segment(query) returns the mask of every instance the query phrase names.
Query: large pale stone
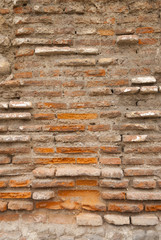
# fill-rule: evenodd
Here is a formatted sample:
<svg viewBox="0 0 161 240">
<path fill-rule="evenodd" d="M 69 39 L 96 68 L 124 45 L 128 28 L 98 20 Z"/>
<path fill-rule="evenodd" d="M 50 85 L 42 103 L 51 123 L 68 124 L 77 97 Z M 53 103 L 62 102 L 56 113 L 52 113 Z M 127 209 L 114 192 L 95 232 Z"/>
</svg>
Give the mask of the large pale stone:
<svg viewBox="0 0 161 240">
<path fill-rule="evenodd" d="M 9 74 L 11 70 L 10 65 L 10 64 L 7 59 L 0 54 L 0 75 L 4 75 Z"/>
<path fill-rule="evenodd" d="M 150 215 L 146 214 L 148 215 L 143 214 L 145 215 L 133 216 L 132 215 L 131 220 L 133 225 L 148 226 L 153 226 L 158 224 L 158 217 L 154 215 Z"/>
<path fill-rule="evenodd" d="M 34 192 L 32 198 L 35 200 L 48 200 L 54 197 L 55 195 L 53 191 L 36 191 L 38 192 Z"/>
<path fill-rule="evenodd" d="M 105 215 L 104 218 L 106 222 L 111 224 L 118 225 L 126 225 L 130 224 L 130 220 L 129 217 L 125 216 L 117 215 L 109 214 L 111 215 Z"/>
<path fill-rule="evenodd" d="M 8 37 L 1 34 L 0 35 L 0 46 L 9 46 L 10 45 L 10 41 Z"/>
<path fill-rule="evenodd" d="M 144 76 L 140 77 L 136 77 L 132 78 L 131 82 L 132 80 L 132 84 L 144 84 L 155 83 L 156 81 L 155 77 L 151 76 Z"/>
<path fill-rule="evenodd" d="M 73 167 L 58 167 L 56 172 L 56 176 L 60 177 L 61 176 L 100 176 L 100 170 L 96 168 L 92 167 L 80 166 L 75 166 Z"/>
<path fill-rule="evenodd" d="M 89 226 L 98 226 L 102 225 L 102 217 L 97 214 L 84 213 L 80 213 L 77 217 L 76 220 L 77 218 L 77 223 L 78 225 Z"/>
</svg>

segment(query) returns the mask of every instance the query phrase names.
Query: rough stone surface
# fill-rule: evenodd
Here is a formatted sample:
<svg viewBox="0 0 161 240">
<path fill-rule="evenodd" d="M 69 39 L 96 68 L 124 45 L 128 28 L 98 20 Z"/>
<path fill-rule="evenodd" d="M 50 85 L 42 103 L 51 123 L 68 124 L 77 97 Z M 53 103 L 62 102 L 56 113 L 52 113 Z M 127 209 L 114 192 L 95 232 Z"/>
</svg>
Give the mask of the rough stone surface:
<svg viewBox="0 0 161 240">
<path fill-rule="evenodd" d="M 77 224 L 81 226 L 98 226 L 102 225 L 103 221 L 102 223 L 102 219 L 101 216 L 100 216 L 96 214 L 95 214 L 82 213 L 78 215 L 77 218 Z"/>
<path fill-rule="evenodd" d="M 4 57 L 0 54 L 0 75 L 3 75 L 10 74 L 11 69 L 9 61 Z"/>
<path fill-rule="evenodd" d="M 126 225 L 130 224 L 130 220 L 129 217 L 117 215 L 108 214 L 110 215 L 104 215 L 104 218 L 106 222 L 111 224 L 118 225 Z"/>
</svg>

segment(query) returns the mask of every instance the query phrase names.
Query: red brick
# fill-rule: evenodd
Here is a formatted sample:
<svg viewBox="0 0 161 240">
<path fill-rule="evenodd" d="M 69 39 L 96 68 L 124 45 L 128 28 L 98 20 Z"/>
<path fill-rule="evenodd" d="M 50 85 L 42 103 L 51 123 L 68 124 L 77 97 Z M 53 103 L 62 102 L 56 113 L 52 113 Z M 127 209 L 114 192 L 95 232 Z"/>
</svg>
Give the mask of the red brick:
<svg viewBox="0 0 161 240">
<path fill-rule="evenodd" d="M 101 149 L 101 152 L 110 154 L 114 154 L 121 153 L 121 148 L 116 146 L 109 146 L 105 147 L 107 146 L 103 146 L 99 149 Z"/>
<path fill-rule="evenodd" d="M 132 204 L 124 203 L 126 204 L 122 203 L 124 204 L 118 203 L 109 203 L 108 206 L 108 211 L 121 212 L 121 213 L 128 212 L 137 213 L 143 211 L 144 207 L 143 204 Z"/>
<path fill-rule="evenodd" d="M 85 126 L 83 125 L 70 125 L 50 126 L 47 125 L 43 127 L 44 132 L 45 131 L 54 132 L 74 132 L 81 131 L 85 131 Z"/>
<path fill-rule="evenodd" d="M 101 164 L 108 165 L 120 165 L 121 163 L 121 159 L 120 158 L 116 158 L 112 157 L 114 158 L 110 157 L 112 158 L 100 158 L 99 161 Z"/>
<path fill-rule="evenodd" d="M 148 38 L 144 39 L 139 39 L 139 44 L 142 45 L 155 45 L 156 44 L 158 40 L 153 38 Z"/>
<path fill-rule="evenodd" d="M 37 120 L 50 120 L 55 119 L 55 114 L 51 113 L 36 113 L 38 114 L 33 114 L 34 119 Z"/>
<path fill-rule="evenodd" d="M 56 151 L 52 148 L 35 148 L 33 149 L 35 153 L 40 154 L 48 154 L 53 153 Z"/>
<path fill-rule="evenodd" d="M 31 198 L 31 192 L 0 192 L 0 198 L 5 199 L 10 199 L 11 198 L 16 199 L 20 199 L 23 198 L 21 199 Z"/>
<path fill-rule="evenodd" d="M 77 113 L 58 113 L 57 116 L 58 119 L 69 119 L 78 120 L 76 119 L 81 120 L 95 119 L 99 117 L 98 116 L 96 113 L 79 113 L 81 114 Z"/>
<path fill-rule="evenodd" d="M 102 192 L 102 198 L 108 200 L 125 200 L 125 193 L 123 192 L 111 192 L 107 191 L 109 192 Z"/>
<path fill-rule="evenodd" d="M 88 128 L 89 131 L 95 131 L 93 132 L 98 131 L 100 132 L 101 131 L 106 131 L 110 130 L 110 125 L 89 125 Z"/>
<path fill-rule="evenodd" d="M 56 152 L 59 153 L 72 153 L 70 154 L 74 153 L 72 154 L 81 153 L 97 153 L 98 149 L 97 147 L 57 147 L 57 148 Z"/>
<path fill-rule="evenodd" d="M 66 109 L 66 104 L 64 103 L 38 103 L 37 106 L 39 109 L 43 109 L 47 108 L 48 109 L 49 108 L 50 109 L 54 108 L 52 109 Z"/>
</svg>

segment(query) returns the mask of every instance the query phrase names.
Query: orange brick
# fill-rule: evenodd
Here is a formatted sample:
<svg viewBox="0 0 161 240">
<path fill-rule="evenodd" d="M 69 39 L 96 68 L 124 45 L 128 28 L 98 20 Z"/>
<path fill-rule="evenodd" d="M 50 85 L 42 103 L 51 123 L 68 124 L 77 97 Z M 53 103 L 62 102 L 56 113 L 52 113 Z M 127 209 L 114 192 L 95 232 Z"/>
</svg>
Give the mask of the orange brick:
<svg viewBox="0 0 161 240">
<path fill-rule="evenodd" d="M 96 164 L 97 162 L 97 158 L 77 158 L 77 163 L 80 164 Z"/>
<path fill-rule="evenodd" d="M 16 199 L 20 199 L 23 198 L 21 199 L 31 198 L 31 192 L 0 192 L 0 198 L 5 199 L 10 199 L 11 198 Z"/>
<path fill-rule="evenodd" d="M 75 158 L 37 158 L 33 160 L 35 161 L 34 162 L 37 164 L 69 164 L 73 163 L 73 165 L 76 161 Z"/>
<path fill-rule="evenodd" d="M 100 199 L 100 195 L 99 191 L 95 190 L 58 190 L 58 195 L 64 202 L 69 203 L 75 203 L 77 208 L 77 204 L 78 204 L 84 209 L 92 211 L 104 211 L 106 210 L 106 206 L 105 205 Z"/>
<path fill-rule="evenodd" d="M 113 36 L 114 35 L 114 31 L 112 30 L 106 30 L 100 29 L 99 31 L 98 29 L 98 34 L 102 36 Z"/>
<path fill-rule="evenodd" d="M 63 126 L 46 126 L 42 129 L 44 129 L 44 131 L 59 132 L 72 132 L 81 131 L 85 131 L 85 126 L 83 125 L 65 125 Z"/>
<path fill-rule="evenodd" d="M 89 70 L 85 72 L 86 74 L 86 76 L 91 77 L 102 77 L 106 75 L 106 73 L 104 69 L 100 69 L 96 70 Z"/>
<path fill-rule="evenodd" d="M 49 113 L 50 114 L 46 113 L 36 113 L 38 114 L 33 114 L 34 119 L 39 120 L 51 120 L 55 118 L 55 114 Z"/>
<path fill-rule="evenodd" d="M 73 154 L 80 153 L 97 153 L 98 149 L 97 147 L 57 147 L 56 152 L 59 153 L 69 153 Z"/>
<path fill-rule="evenodd" d="M 154 29 L 151 27 L 139 27 L 141 28 L 137 28 L 136 31 L 137 34 L 141 34 L 152 33 L 154 32 Z"/>
<path fill-rule="evenodd" d="M 22 187 L 30 187 L 30 180 L 10 180 L 9 183 L 9 187 L 13 187 L 17 188 Z"/>
<path fill-rule="evenodd" d="M 36 208 L 40 209 L 38 208 L 44 208 L 48 209 L 57 210 L 63 209 L 62 205 L 61 207 L 62 202 L 59 201 L 55 202 L 36 202 Z"/>
<path fill-rule="evenodd" d="M 8 181 L 6 180 L 0 180 L 0 188 L 4 188 L 8 186 L 7 185 Z"/>
<path fill-rule="evenodd" d="M 145 211 L 150 212 L 152 212 L 161 211 L 161 205 L 157 204 L 146 204 L 145 207 Z"/>
<path fill-rule="evenodd" d="M 35 153 L 44 154 L 54 153 L 55 152 L 53 148 L 34 148 L 34 151 Z"/>
<path fill-rule="evenodd" d="M 0 201 L 0 212 L 3 212 L 7 210 L 7 203 L 3 201 Z"/>
<path fill-rule="evenodd" d="M 74 113 L 58 113 L 57 116 L 58 119 L 69 119 L 78 120 L 76 119 L 82 120 L 95 119 L 99 116 L 95 113 L 83 113 L 85 114 L 81 113 L 80 114 Z"/>
<path fill-rule="evenodd" d="M 76 180 L 76 185 L 79 186 L 98 186 L 98 181 L 96 180 L 91 180 L 85 179 L 87 180 Z"/>
<path fill-rule="evenodd" d="M 34 50 L 30 49 L 20 49 L 18 52 L 17 50 L 16 57 L 29 56 L 33 56 L 34 52 Z"/>
<path fill-rule="evenodd" d="M 148 38 L 144 39 L 139 39 L 139 44 L 142 45 L 153 45 L 157 43 L 157 39 L 151 38 Z"/>
<path fill-rule="evenodd" d="M 9 13 L 10 12 L 9 9 L 0 9 L 0 14 L 4 15 Z"/>
<path fill-rule="evenodd" d="M 119 203 L 121 204 L 117 203 L 109 203 L 108 206 L 108 211 L 121 212 L 131 212 L 136 213 L 134 212 L 139 212 L 143 211 L 144 207 L 143 204 L 129 204 L 125 203 L 127 204 L 122 203 L 124 204 Z"/>
<path fill-rule="evenodd" d="M 22 72 L 20 73 L 15 73 L 14 75 L 14 79 L 23 78 L 32 78 L 32 72 Z"/>
<path fill-rule="evenodd" d="M 64 103 L 38 103 L 37 106 L 39 109 L 49 108 L 52 109 L 52 108 L 55 109 L 66 109 L 67 105 Z"/>
</svg>

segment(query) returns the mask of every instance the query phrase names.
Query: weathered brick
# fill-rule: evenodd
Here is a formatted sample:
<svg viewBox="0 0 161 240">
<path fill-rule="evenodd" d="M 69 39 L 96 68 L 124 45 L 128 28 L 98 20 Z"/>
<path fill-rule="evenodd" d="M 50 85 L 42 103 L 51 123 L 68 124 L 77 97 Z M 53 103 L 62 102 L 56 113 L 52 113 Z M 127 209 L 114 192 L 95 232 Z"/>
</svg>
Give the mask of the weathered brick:
<svg viewBox="0 0 161 240">
<path fill-rule="evenodd" d="M 28 109 L 32 108 L 32 103 L 30 102 L 14 101 L 10 101 L 9 103 L 9 107 L 11 108 L 22 109 L 20 108 L 24 109 Z"/>
<path fill-rule="evenodd" d="M 57 63 L 58 66 L 92 66 L 96 65 L 96 60 L 94 59 L 86 58 L 80 59 L 76 58 L 78 59 L 69 59 L 59 60 Z"/>
<path fill-rule="evenodd" d="M 121 168 L 104 168 L 103 170 L 102 168 L 101 175 L 102 177 L 109 178 L 115 178 L 118 179 L 116 178 L 121 179 L 123 176 L 123 170 L 122 172 Z"/>
<path fill-rule="evenodd" d="M 85 55 L 98 54 L 98 50 L 95 48 L 74 48 L 64 47 L 60 48 L 54 47 L 41 47 L 40 49 L 40 47 L 35 49 L 35 54 L 38 55 L 49 55 L 53 54 L 51 55 L 64 54 L 80 54 Z"/>
<path fill-rule="evenodd" d="M 69 167 L 71 168 L 67 167 L 58 167 L 56 171 L 56 176 L 60 177 L 65 176 L 98 176 L 96 177 L 100 176 L 100 169 L 94 168 L 96 167 L 92 167 L 76 166 L 71 167 L 73 166 Z"/>
<path fill-rule="evenodd" d="M 146 189 L 151 189 L 156 188 L 156 181 L 152 179 L 144 180 L 142 180 L 134 179 L 132 184 L 133 188 Z"/>
<path fill-rule="evenodd" d="M 155 125 L 151 125 L 138 123 L 126 123 L 128 124 L 123 124 L 118 127 L 120 131 L 121 130 L 123 131 L 130 130 L 155 130 Z"/>
<path fill-rule="evenodd" d="M 161 111 L 157 110 L 150 110 L 148 111 L 137 111 L 126 113 L 126 117 L 129 118 L 155 118 L 159 117 L 157 118 L 161 117 Z"/>
<path fill-rule="evenodd" d="M 154 31 L 155 30 L 151 27 L 140 27 L 136 29 L 136 33 L 139 34 L 153 33 Z"/>
<path fill-rule="evenodd" d="M 113 65 L 117 63 L 117 59 L 115 58 L 101 58 L 98 60 L 98 64 L 102 66 L 104 66 Z"/>
<path fill-rule="evenodd" d="M 34 28 L 28 27 L 21 27 L 23 28 L 18 28 L 15 33 L 16 36 L 26 35 L 30 35 L 30 34 L 34 33 Z"/>
<path fill-rule="evenodd" d="M 75 185 L 74 181 L 73 180 L 63 179 L 56 179 L 52 180 L 46 179 L 43 179 L 39 180 L 33 180 L 32 183 L 32 188 L 46 188 L 61 187 L 66 188 L 70 187 L 74 187 Z"/>
<path fill-rule="evenodd" d="M 99 149 L 101 149 L 101 152 L 110 154 L 114 154 L 121 153 L 121 148 L 117 146 L 103 146 Z"/>
<path fill-rule="evenodd" d="M 3 109 L 8 109 L 8 103 L 6 102 L 1 102 L 0 104 L 0 108 Z"/>
<path fill-rule="evenodd" d="M 33 173 L 36 178 L 43 178 L 48 177 L 53 178 L 55 175 L 55 168 L 50 168 L 40 167 L 35 169 L 34 168 Z"/>
<path fill-rule="evenodd" d="M 33 192 L 32 197 L 34 200 L 48 200 L 55 197 L 55 193 L 52 191 L 36 191 L 38 192 Z"/>
<path fill-rule="evenodd" d="M 11 162 L 11 158 L 6 156 L 0 156 L 0 164 L 7 164 Z"/>
<path fill-rule="evenodd" d="M 34 54 L 34 50 L 30 49 L 28 49 L 24 48 L 26 49 L 21 49 L 16 52 L 16 57 L 20 57 L 29 56 L 33 56 Z"/>
<path fill-rule="evenodd" d="M 5 199 L 11 199 L 9 198 L 15 199 L 19 199 L 23 198 L 21 199 L 31 198 L 31 192 L 0 192 L 0 198 Z"/>
<path fill-rule="evenodd" d="M 119 226 L 123 225 L 127 225 L 130 224 L 130 220 L 129 217 L 125 216 L 117 215 L 110 214 L 108 215 L 104 215 L 104 218 L 106 222 L 112 224 L 117 225 L 121 225 Z"/>
<path fill-rule="evenodd" d="M 115 188 L 113 189 L 117 188 L 120 189 L 127 188 L 128 186 L 129 181 L 127 180 L 110 180 L 102 179 L 104 180 L 100 180 L 99 183 L 100 187 Z"/>
<path fill-rule="evenodd" d="M 3 212 L 7 210 L 7 202 L 1 201 L 0 202 L 0 212 Z"/>
<path fill-rule="evenodd" d="M 158 217 L 154 215 L 143 214 L 145 215 L 133 216 L 131 217 L 131 221 L 133 225 L 142 226 L 153 226 L 158 224 Z"/>
<path fill-rule="evenodd" d="M 130 200 L 142 200 L 140 201 L 145 200 L 161 200 L 161 193 L 159 192 L 146 192 L 148 191 L 144 192 L 146 191 L 142 192 L 137 192 L 138 191 L 134 192 L 127 192 L 127 199 Z"/>
<path fill-rule="evenodd" d="M 99 141 L 102 142 L 120 142 L 121 140 L 121 136 L 119 135 L 109 135 L 111 136 L 105 135 L 103 135 L 99 137 Z"/>
<path fill-rule="evenodd" d="M 110 125 L 89 125 L 88 128 L 89 131 L 95 131 L 93 132 L 98 131 L 100 132 L 101 131 L 106 131 L 110 130 Z"/>
<path fill-rule="evenodd" d="M 124 170 L 124 175 L 127 176 L 147 176 L 154 175 L 154 171 L 153 169 L 145 168 L 127 168 L 125 169 Z"/>
<path fill-rule="evenodd" d="M 37 105 L 38 109 L 46 109 L 44 108 L 49 109 L 47 108 L 51 109 L 53 108 L 54 109 L 66 109 L 66 104 L 64 103 L 38 103 Z"/>
<path fill-rule="evenodd" d="M 100 216 L 96 214 L 84 213 L 79 213 L 81 214 L 77 215 L 76 220 L 78 225 L 81 226 L 101 226 L 103 223 L 101 216 Z"/>
<path fill-rule="evenodd" d="M 117 212 L 130 212 L 135 213 L 143 211 L 144 207 L 143 204 L 136 204 L 120 203 L 109 203 L 108 206 L 108 211 Z"/>
<path fill-rule="evenodd" d="M 33 210 L 33 203 L 29 201 L 9 201 L 8 205 L 8 209 L 11 210 L 25 210 L 29 211 Z"/>
<path fill-rule="evenodd" d="M 31 150 L 30 147 L 17 147 L 11 148 L 13 147 L 9 148 L 11 147 L 2 147 L 4 148 L 0 148 L 0 154 L 10 154 L 10 155 L 18 153 L 30 153 Z"/>
<path fill-rule="evenodd" d="M 89 96 L 102 96 L 111 95 L 112 94 L 111 89 L 107 88 L 93 88 L 95 89 L 91 89 L 89 92 Z"/>
<path fill-rule="evenodd" d="M 101 193 L 103 199 L 110 200 L 125 200 L 125 192 L 117 192 L 115 191 L 111 192 L 107 191 L 103 191 L 102 194 Z"/>
<path fill-rule="evenodd" d="M 68 158 L 66 157 L 62 158 L 64 157 L 60 158 L 59 157 L 57 158 L 34 158 L 34 163 L 37 164 L 69 164 L 73 163 L 73 165 L 76 161 L 76 159 L 74 158 Z"/>
<path fill-rule="evenodd" d="M 9 180 L 9 184 L 8 182 L 9 187 L 17 188 L 30 187 L 31 183 L 30 185 L 30 180 L 26 179 L 28 180 L 24 179 L 13 179 Z"/>
<path fill-rule="evenodd" d="M 108 165 L 120 165 L 121 163 L 121 159 L 117 157 L 111 157 L 109 158 L 100 158 L 99 161 L 101 164 Z"/>
<path fill-rule="evenodd" d="M 114 35 L 114 31 L 110 29 L 108 30 L 109 29 L 105 30 L 101 29 L 99 31 L 98 29 L 98 34 L 102 36 L 113 36 Z"/>
<path fill-rule="evenodd" d="M 139 40 L 139 37 L 136 35 L 121 35 L 123 36 L 118 36 L 117 39 L 117 44 L 121 45 L 122 44 L 137 44 Z"/>
<path fill-rule="evenodd" d="M 1 143 L 14 142 L 29 142 L 30 140 L 30 136 L 20 135 L 0 135 L 0 141 Z"/>
<path fill-rule="evenodd" d="M 143 94 L 151 94 L 159 92 L 158 91 L 158 87 L 156 86 L 144 86 L 140 88 L 140 93 Z"/>
<path fill-rule="evenodd" d="M 121 116 L 121 112 L 119 111 L 107 111 L 109 112 L 104 112 L 100 113 L 100 117 L 103 118 L 113 118 L 120 117 Z"/>
<path fill-rule="evenodd" d="M 131 82 L 133 83 L 131 84 L 147 84 L 156 83 L 156 81 L 155 77 L 151 76 L 141 76 L 143 77 L 138 77 L 132 78 Z"/>
<path fill-rule="evenodd" d="M 30 120 L 31 118 L 31 114 L 30 113 L 26 113 L 22 112 L 24 113 L 0 113 L 0 120 L 6 120 L 17 119 Z"/>
<path fill-rule="evenodd" d="M 127 95 L 130 94 L 135 94 L 139 92 L 140 90 L 140 88 L 138 87 L 121 87 L 123 88 L 118 88 L 114 89 L 114 93 L 118 95 L 127 94 Z"/>
<path fill-rule="evenodd" d="M 0 188 L 4 188 L 8 186 L 8 180 L 0 180 Z"/>
<path fill-rule="evenodd" d="M 146 142 L 148 138 L 148 136 L 146 135 L 123 135 L 123 142 Z"/>
</svg>

